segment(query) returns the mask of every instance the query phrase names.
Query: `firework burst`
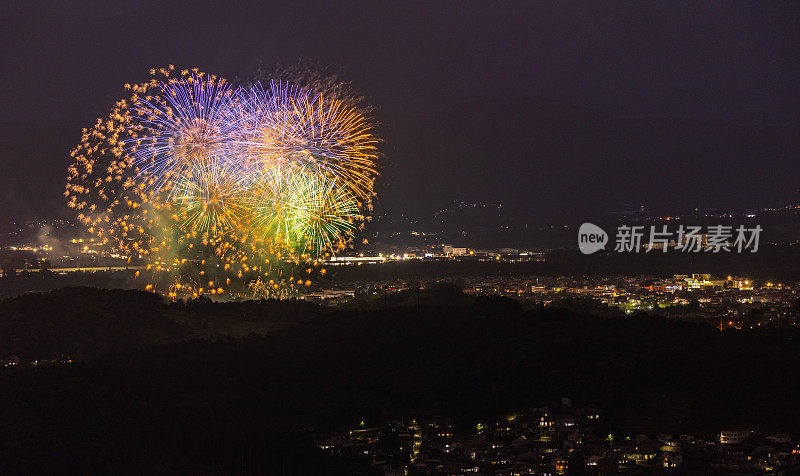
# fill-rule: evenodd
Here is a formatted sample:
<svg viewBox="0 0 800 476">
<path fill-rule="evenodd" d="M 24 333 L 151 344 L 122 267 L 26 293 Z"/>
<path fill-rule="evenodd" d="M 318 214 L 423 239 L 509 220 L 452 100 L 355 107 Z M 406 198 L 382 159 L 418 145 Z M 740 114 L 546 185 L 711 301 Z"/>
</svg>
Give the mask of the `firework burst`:
<svg viewBox="0 0 800 476">
<path fill-rule="evenodd" d="M 363 224 L 373 196 L 377 144 L 369 118 L 354 100 L 349 102 L 343 95 L 308 89 L 278 80 L 243 88 L 233 86 L 223 79 L 194 70 L 175 71 L 172 66 L 152 71 L 148 82 L 126 85 L 128 95 L 90 129 L 84 129 L 81 142 L 71 153 L 74 162 L 69 168 L 65 197 L 81 223 L 114 254 L 146 262 L 146 269 L 158 273 L 169 273 L 169 297 L 225 293 L 232 279 L 258 284 L 240 286 L 263 295 L 283 297 L 310 283 L 311 269 L 300 262 L 319 263 L 319 259 L 348 247 Z M 154 278 L 147 286 L 154 291 L 158 285 Z"/>
</svg>

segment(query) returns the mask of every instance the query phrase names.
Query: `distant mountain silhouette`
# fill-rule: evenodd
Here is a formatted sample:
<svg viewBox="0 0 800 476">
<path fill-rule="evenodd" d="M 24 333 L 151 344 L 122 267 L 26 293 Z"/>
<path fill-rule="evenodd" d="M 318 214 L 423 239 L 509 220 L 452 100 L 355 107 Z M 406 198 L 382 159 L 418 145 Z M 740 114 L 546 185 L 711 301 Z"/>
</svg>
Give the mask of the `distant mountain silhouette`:
<svg viewBox="0 0 800 476">
<path fill-rule="evenodd" d="M 717 124 L 675 119 L 618 119 L 600 112 L 561 102 L 520 98 L 467 103 L 422 116 L 378 114 L 385 157 L 379 167 L 377 212 L 392 215 L 409 212 L 428 216 L 457 200 L 503 203 L 505 214 L 533 220 L 578 220 L 631 204 L 672 212 L 697 207 L 746 207 L 800 200 L 796 177 L 800 171 L 800 127 Z M 60 215 L 66 212 L 62 196 L 69 151 L 80 138 L 81 128 L 90 124 L 56 125 L 1 123 L 0 128 L 0 172 L 5 184 L 0 200 L 5 219 Z"/>
<path fill-rule="evenodd" d="M 674 119 L 620 119 L 565 103 L 521 98 L 463 104 L 425 116 L 397 116 L 381 118 L 387 159 L 378 185 L 379 205 L 389 214 L 404 212 L 430 213 L 456 200 L 503 203 L 505 212 L 532 219 L 579 219 L 634 203 L 671 211 L 700 206 L 745 207 L 800 198 L 795 179 L 800 141 L 799 128 L 716 124 Z"/>
<path fill-rule="evenodd" d="M 67 212 L 63 195 L 68 167 L 70 163 L 69 151 L 79 142 L 82 128 L 92 124 L 78 124 L 71 126 L 4 122 L 0 124 L 0 194 L 0 205 L 3 211 L 0 217 L 0 224 L 22 219 L 51 218 Z"/>
</svg>

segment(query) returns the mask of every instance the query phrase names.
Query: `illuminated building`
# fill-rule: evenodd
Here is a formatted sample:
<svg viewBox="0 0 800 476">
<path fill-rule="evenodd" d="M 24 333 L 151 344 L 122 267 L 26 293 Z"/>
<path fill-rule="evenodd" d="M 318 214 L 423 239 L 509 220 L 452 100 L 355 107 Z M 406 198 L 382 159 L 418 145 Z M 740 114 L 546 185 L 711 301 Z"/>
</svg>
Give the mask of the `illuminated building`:
<svg viewBox="0 0 800 476">
<path fill-rule="evenodd" d="M 725 430 L 721 431 L 719 436 L 719 440 L 721 444 L 737 444 L 742 442 L 750 436 L 750 430 L 736 429 L 738 430 Z"/>
</svg>

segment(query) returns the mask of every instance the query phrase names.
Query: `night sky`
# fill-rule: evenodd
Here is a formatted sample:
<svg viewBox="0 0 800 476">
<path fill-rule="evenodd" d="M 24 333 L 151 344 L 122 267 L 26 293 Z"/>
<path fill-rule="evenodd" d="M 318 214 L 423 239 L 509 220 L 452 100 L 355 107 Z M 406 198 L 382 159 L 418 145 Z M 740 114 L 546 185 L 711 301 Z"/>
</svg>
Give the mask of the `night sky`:
<svg viewBox="0 0 800 476">
<path fill-rule="evenodd" d="M 511 214 L 533 220 L 580 218 L 634 204 L 669 210 L 695 206 L 748 207 L 800 201 L 796 176 L 800 176 L 800 120 L 800 3 L 796 2 L 318 2 L 183 2 L 13 2 L 2 9 L 2 86 L 0 92 L 0 200 L 6 220 L 60 215 L 69 149 L 78 141 L 81 130 L 107 111 L 126 82 L 140 81 L 153 66 L 195 67 L 233 79 L 250 76 L 259 65 L 268 70 L 303 59 L 342 70 L 375 108 L 386 155 L 378 187 L 377 213 L 430 213 L 459 199 L 502 203 Z"/>
</svg>

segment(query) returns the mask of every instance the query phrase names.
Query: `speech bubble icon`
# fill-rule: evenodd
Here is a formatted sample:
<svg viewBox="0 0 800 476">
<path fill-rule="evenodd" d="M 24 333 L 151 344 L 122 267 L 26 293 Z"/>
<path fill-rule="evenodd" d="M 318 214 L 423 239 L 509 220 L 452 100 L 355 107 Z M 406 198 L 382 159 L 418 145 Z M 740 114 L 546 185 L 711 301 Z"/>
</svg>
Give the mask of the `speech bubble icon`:
<svg viewBox="0 0 800 476">
<path fill-rule="evenodd" d="M 603 229 L 596 225 L 587 222 L 581 225 L 578 232 L 578 244 L 580 251 L 584 254 L 592 254 L 604 248 L 608 241 L 608 235 Z"/>
</svg>

